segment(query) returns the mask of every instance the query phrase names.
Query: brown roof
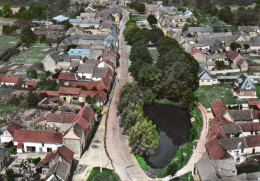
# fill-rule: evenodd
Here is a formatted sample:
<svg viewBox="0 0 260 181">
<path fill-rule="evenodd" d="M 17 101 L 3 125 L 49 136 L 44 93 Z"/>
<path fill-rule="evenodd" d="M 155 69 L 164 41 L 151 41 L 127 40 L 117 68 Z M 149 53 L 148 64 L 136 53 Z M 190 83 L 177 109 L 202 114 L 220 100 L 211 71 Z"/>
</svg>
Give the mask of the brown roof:
<svg viewBox="0 0 260 181">
<path fill-rule="evenodd" d="M 215 125 L 215 124 L 219 123 L 221 127 L 222 126 L 230 124 L 233 124 L 233 122 L 229 121 L 225 118 L 222 116 L 216 116 L 215 118 L 211 120 L 210 128 L 214 127 Z"/>
<path fill-rule="evenodd" d="M 112 61 L 105 59 L 101 60 L 100 62 L 108 63 L 107 64 L 112 66 L 113 67 L 114 67 L 114 63 Z"/>
<path fill-rule="evenodd" d="M 220 116 L 225 113 L 225 112 L 227 109 L 225 105 L 221 100 L 222 99 L 217 99 L 216 101 L 211 104 L 211 108 L 214 115 L 215 116 Z"/>
<path fill-rule="evenodd" d="M 18 83 L 19 77 L 16 77 L 12 76 L 14 77 L 8 76 L 2 76 L 0 82 L 11 83 Z"/>
<path fill-rule="evenodd" d="M 243 132 L 259 131 L 260 131 L 260 122 L 250 122 L 252 123 L 247 123 L 239 124 L 239 125 L 241 128 Z"/>
<path fill-rule="evenodd" d="M 58 94 L 64 94 L 75 95 L 79 95 L 80 94 L 80 90 L 82 89 L 78 88 L 64 87 L 60 87 L 58 92 L 60 93 Z"/>
<path fill-rule="evenodd" d="M 47 115 L 46 118 L 47 122 L 58 122 L 65 123 L 69 123 L 73 122 L 73 121 L 77 115 L 78 114 L 59 114 L 51 113 Z"/>
<path fill-rule="evenodd" d="M 260 101 L 248 101 L 248 105 L 251 106 L 256 106 L 259 110 L 260 108 Z"/>
<path fill-rule="evenodd" d="M 20 130 L 20 127 L 17 123 L 13 122 L 7 127 L 6 131 L 7 130 L 13 137 L 15 132 L 15 131 Z"/>
<path fill-rule="evenodd" d="M 86 106 L 82 108 L 79 112 L 76 118 L 75 117 L 75 122 L 86 131 L 90 123 L 90 120 L 95 116 L 95 112 L 90 108 L 87 106 Z"/>
<path fill-rule="evenodd" d="M 244 62 L 244 60 L 242 59 L 240 59 L 235 63 L 239 66 L 241 66 Z"/>
<path fill-rule="evenodd" d="M 116 59 L 118 55 L 117 54 L 117 53 L 112 50 L 107 50 L 109 51 L 104 52 L 102 56 L 103 57 L 104 57 L 109 54 L 112 54 Z"/>
<path fill-rule="evenodd" d="M 255 119 L 259 119 L 260 117 L 260 110 L 253 110 L 252 113 L 252 118 Z"/>
<path fill-rule="evenodd" d="M 42 95 L 46 94 L 48 96 L 58 97 L 59 96 L 59 92 L 57 91 L 53 91 L 41 90 L 40 93 Z"/>
<path fill-rule="evenodd" d="M 203 52 L 196 48 L 195 48 L 190 52 L 190 56 L 191 54 L 192 56 L 196 53 L 199 53 L 206 57 L 207 57 Z"/>
<path fill-rule="evenodd" d="M 62 72 L 60 72 L 59 77 L 58 79 L 61 80 L 76 81 L 76 77 L 74 73 Z"/>
<path fill-rule="evenodd" d="M 252 135 L 254 136 L 249 136 L 245 137 L 246 143 L 248 148 L 249 147 L 255 147 L 260 146 L 260 135 Z"/>
<path fill-rule="evenodd" d="M 232 157 L 231 156 L 221 145 L 216 137 L 217 136 L 213 136 L 210 140 L 209 139 L 205 145 L 206 148 L 210 156 L 215 160 L 223 159 L 228 158 Z"/>
<path fill-rule="evenodd" d="M 235 61 L 233 60 L 238 57 L 239 53 L 239 52 L 235 50 L 235 51 L 230 50 L 226 52 L 226 54 L 227 58 L 231 60 L 231 61 Z"/>
<path fill-rule="evenodd" d="M 107 91 L 108 87 L 105 85 L 103 81 L 90 81 L 86 82 L 73 82 L 72 86 L 75 88 L 78 87 L 83 87 L 87 90 L 100 90 Z"/>
<path fill-rule="evenodd" d="M 221 139 L 229 137 L 225 134 L 225 133 L 221 128 L 219 123 L 216 123 L 215 126 L 210 128 L 208 139 L 209 140 L 213 137 L 215 136 L 217 139 Z"/>
<path fill-rule="evenodd" d="M 13 141 L 22 142 L 29 142 L 46 143 L 57 143 L 62 144 L 62 133 L 50 132 L 35 131 L 29 130 L 16 130 L 13 137 Z"/>
<path fill-rule="evenodd" d="M 25 86 L 29 86 L 36 87 L 38 83 L 39 82 L 33 81 L 26 81 L 25 84 Z"/>
<path fill-rule="evenodd" d="M 45 165 L 52 159 L 56 156 L 58 155 L 60 156 L 68 162 L 71 163 L 73 159 L 74 152 L 73 152 L 65 146 L 63 146 L 59 148 L 58 149 L 47 154 L 43 160 L 42 159 L 41 165 Z"/>
</svg>

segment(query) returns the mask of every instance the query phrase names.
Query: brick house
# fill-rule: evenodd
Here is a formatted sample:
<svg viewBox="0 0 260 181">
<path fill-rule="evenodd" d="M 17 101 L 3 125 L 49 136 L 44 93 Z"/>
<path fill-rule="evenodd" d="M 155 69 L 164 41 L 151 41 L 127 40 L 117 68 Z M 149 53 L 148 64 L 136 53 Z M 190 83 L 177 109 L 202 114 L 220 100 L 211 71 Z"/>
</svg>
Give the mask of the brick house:
<svg viewBox="0 0 260 181">
<path fill-rule="evenodd" d="M 226 52 L 226 55 L 229 61 L 230 65 L 233 69 L 240 69 L 240 71 L 247 71 L 248 69 L 248 64 L 245 59 L 241 56 L 239 52 L 235 50 L 235 51 L 230 50 Z"/>
</svg>

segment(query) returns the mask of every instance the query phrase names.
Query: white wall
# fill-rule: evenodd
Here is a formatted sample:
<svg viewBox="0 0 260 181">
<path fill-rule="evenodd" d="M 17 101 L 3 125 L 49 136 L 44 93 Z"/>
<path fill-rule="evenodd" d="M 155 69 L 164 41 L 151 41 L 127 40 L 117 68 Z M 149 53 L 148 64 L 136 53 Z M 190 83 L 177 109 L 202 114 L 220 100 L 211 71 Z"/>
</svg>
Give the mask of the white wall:
<svg viewBox="0 0 260 181">
<path fill-rule="evenodd" d="M 53 151 L 57 149 L 62 146 L 62 144 L 48 143 L 44 143 L 28 142 L 24 142 L 23 144 L 23 148 L 24 152 L 27 152 L 27 148 L 28 146 L 33 147 L 35 147 L 35 152 L 47 152 L 47 148 L 52 148 L 51 152 L 52 151 Z M 17 146 L 18 142 L 14 141 L 14 145 Z"/>
<path fill-rule="evenodd" d="M 13 138 L 11 134 L 6 130 L 5 130 L 1 136 L 1 142 L 9 142 L 13 140 Z"/>
</svg>

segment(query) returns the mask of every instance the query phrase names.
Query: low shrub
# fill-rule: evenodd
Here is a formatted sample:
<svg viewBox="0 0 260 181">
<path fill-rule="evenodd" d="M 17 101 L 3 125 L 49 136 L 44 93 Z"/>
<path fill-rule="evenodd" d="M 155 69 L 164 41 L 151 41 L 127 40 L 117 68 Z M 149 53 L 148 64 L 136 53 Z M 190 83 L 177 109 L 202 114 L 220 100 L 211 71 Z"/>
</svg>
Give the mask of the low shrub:
<svg viewBox="0 0 260 181">
<path fill-rule="evenodd" d="M 31 163 L 35 164 L 35 165 L 39 163 L 41 160 L 41 158 L 39 157 L 35 158 L 33 158 L 31 159 Z"/>
<path fill-rule="evenodd" d="M 16 154 L 16 147 L 13 147 L 8 149 L 8 153 L 11 155 L 12 154 Z"/>
<path fill-rule="evenodd" d="M 87 181 L 120 181 L 120 179 L 118 175 L 112 170 L 111 170 L 104 168 L 103 167 L 102 172 L 100 172 L 100 168 L 98 167 L 96 167 L 92 169 L 88 178 L 87 177 Z"/>
<path fill-rule="evenodd" d="M 259 172 L 260 170 L 260 165 L 256 164 L 246 164 L 248 165 L 238 166 L 237 169 L 237 174 L 248 173 Z"/>
<path fill-rule="evenodd" d="M 134 154 L 135 157 L 137 161 L 143 170 L 147 170 L 149 167 L 143 157 L 137 154 Z"/>
</svg>

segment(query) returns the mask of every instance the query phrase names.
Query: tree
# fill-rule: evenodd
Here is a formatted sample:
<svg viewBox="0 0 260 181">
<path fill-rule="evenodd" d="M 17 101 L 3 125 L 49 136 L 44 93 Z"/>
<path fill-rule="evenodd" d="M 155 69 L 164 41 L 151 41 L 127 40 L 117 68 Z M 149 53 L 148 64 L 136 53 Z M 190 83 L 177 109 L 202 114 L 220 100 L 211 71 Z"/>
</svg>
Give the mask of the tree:
<svg viewBox="0 0 260 181">
<path fill-rule="evenodd" d="M 218 61 L 215 61 L 217 71 L 218 70 L 223 70 L 225 67 L 224 61 L 220 60 L 216 60 Z"/>
<path fill-rule="evenodd" d="M 14 176 L 14 172 L 13 172 L 12 168 L 6 168 L 5 170 L 6 180 L 9 181 L 14 181 L 15 180 Z"/>
<path fill-rule="evenodd" d="M 131 127 L 128 133 L 129 143 L 130 147 L 131 146 L 133 153 L 145 156 L 148 156 L 154 153 L 154 149 L 159 146 L 159 135 L 156 126 L 151 121 L 143 120 L 145 121 L 140 121 L 136 123 L 133 127 Z"/>
<path fill-rule="evenodd" d="M 26 73 L 30 78 L 37 78 L 38 76 L 37 71 L 34 69 L 28 69 L 27 68 Z"/>
<path fill-rule="evenodd" d="M 138 59 L 148 63 L 152 63 L 153 62 L 152 57 L 145 43 L 143 42 L 145 41 L 139 41 L 135 43 L 134 43 L 130 51 L 129 59 L 133 62 L 137 60 Z"/>
<path fill-rule="evenodd" d="M 24 27 L 21 32 L 21 41 L 27 45 L 25 46 L 30 46 L 30 44 L 34 42 L 36 40 L 36 36 L 32 31 L 30 27 Z"/>
<path fill-rule="evenodd" d="M 244 47 L 247 51 L 250 47 L 250 45 L 248 44 L 244 44 Z"/>
<path fill-rule="evenodd" d="M 88 96 L 85 98 L 85 102 L 89 104 L 89 105 L 93 105 L 96 104 L 96 99 L 97 98 Z"/>
<path fill-rule="evenodd" d="M 125 40 L 130 44 L 132 44 L 138 41 L 143 39 L 144 37 L 144 35 L 142 31 L 139 27 L 136 27 L 132 28 L 126 28 L 123 33 Z"/>
<path fill-rule="evenodd" d="M 129 67 L 129 72 L 131 73 L 131 77 L 132 75 L 136 80 L 138 79 L 139 71 L 148 64 L 149 63 L 147 63 L 140 59 L 136 59 L 138 60 L 133 61 Z"/>
<path fill-rule="evenodd" d="M 143 86 L 148 87 L 152 87 L 158 79 L 162 76 L 162 72 L 156 65 L 152 64 L 148 64 L 145 66 L 139 71 L 137 80 L 138 80 L 139 83 Z"/>
<path fill-rule="evenodd" d="M 63 26 L 67 29 L 71 28 L 72 27 L 74 26 L 69 22 L 67 21 L 63 23 Z"/>
<path fill-rule="evenodd" d="M 233 18 L 234 16 L 232 12 L 230 7 L 228 7 L 220 9 L 219 13 L 218 15 L 220 19 L 228 23 L 232 23 L 231 24 L 233 23 Z"/>
<path fill-rule="evenodd" d="M 12 18 L 13 17 L 13 13 L 10 7 L 11 7 L 11 3 L 4 3 L 1 11 L 2 16 L 6 18 Z"/>
<path fill-rule="evenodd" d="M 230 45 L 231 50 L 233 51 L 239 49 L 237 48 L 241 48 L 241 45 L 238 43 L 234 42 L 233 41 Z"/>
<path fill-rule="evenodd" d="M 43 79 L 38 83 L 37 88 L 39 90 L 57 90 L 58 88 L 58 86 L 56 80 L 50 79 Z"/>
<path fill-rule="evenodd" d="M 30 91 L 26 97 L 26 105 L 29 107 L 36 107 L 38 103 L 40 100 L 40 99 L 36 93 L 31 92 Z"/>
<path fill-rule="evenodd" d="M 153 25 L 157 24 L 157 18 L 153 15 L 149 15 L 147 18 L 147 20 L 150 25 L 151 26 L 155 26 Z"/>
<path fill-rule="evenodd" d="M 177 41 L 177 40 L 174 39 L 168 36 L 165 36 L 161 38 L 158 43 L 158 51 L 160 55 L 160 56 L 164 56 L 162 55 L 169 53 L 172 49 L 177 50 L 181 52 L 184 52 L 183 49 L 182 49 Z"/>
<path fill-rule="evenodd" d="M 158 42 L 163 36 L 164 38 L 164 32 L 159 28 L 153 28 L 150 30 L 145 30 L 143 29 L 146 41 L 147 42 L 151 42 L 157 44 L 158 44 Z"/>
</svg>

